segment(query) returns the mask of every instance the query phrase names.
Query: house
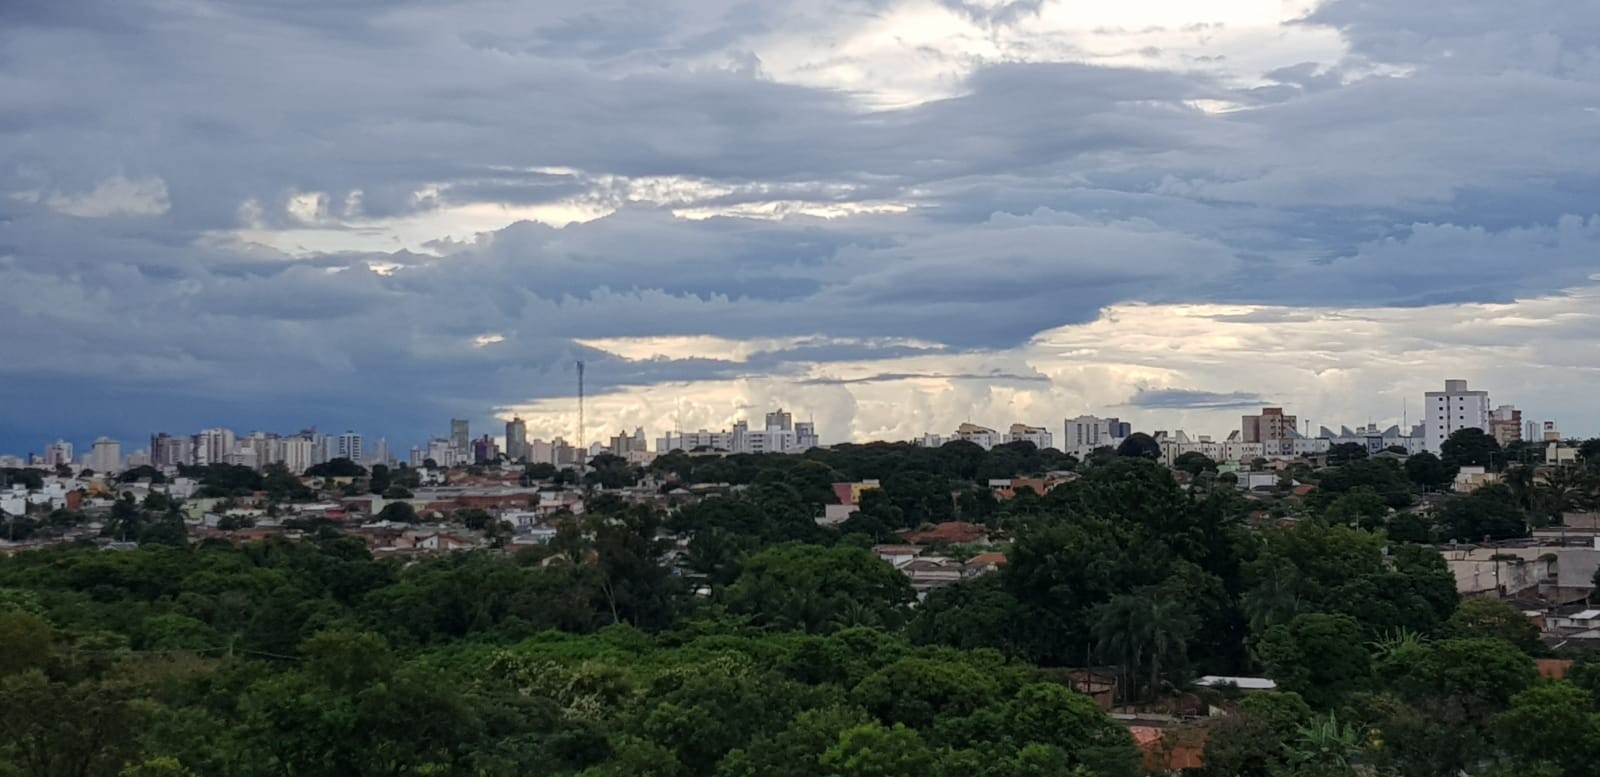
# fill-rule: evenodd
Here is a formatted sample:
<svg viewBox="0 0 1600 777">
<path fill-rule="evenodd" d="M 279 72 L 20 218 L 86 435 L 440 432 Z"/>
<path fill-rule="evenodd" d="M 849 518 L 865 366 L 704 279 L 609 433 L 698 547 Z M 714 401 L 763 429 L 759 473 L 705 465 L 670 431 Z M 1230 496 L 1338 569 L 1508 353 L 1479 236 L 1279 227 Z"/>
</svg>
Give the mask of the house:
<svg viewBox="0 0 1600 777">
<path fill-rule="evenodd" d="M 988 542 L 988 528 L 979 525 L 960 521 L 951 521 L 938 524 L 926 531 L 904 533 L 900 535 L 906 542 L 921 545 L 949 545 L 983 543 Z"/>
<path fill-rule="evenodd" d="M 964 565 L 963 572 L 963 577 L 976 577 L 996 571 L 1006 563 L 1006 555 L 1001 552 L 990 552 L 977 555 L 968 560 Z"/>
<path fill-rule="evenodd" d="M 1052 472 L 1043 477 L 1021 477 L 1005 479 L 990 479 L 988 484 L 996 499 L 1002 501 L 1013 499 L 1019 491 L 1025 488 L 1031 490 L 1035 495 L 1043 496 L 1059 486 L 1076 480 L 1079 476 L 1074 472 Z"/>
<path fill-rule="evenodd" d="M 855 505 L 847 504 L 829 504 L 824 506 L 824 513 L 816 518 L 816 523 L 823 526 L 836 526 L 846 521 L 858 511 Z"/>
<path fill-rule="evenodd" d="M 909 577 L 913 588 L 919 599 L 924 598 L 929 591 L 959 582 L 963 576 L 963 564 L 947 557 L 920 557 L 911 560 L 899 567 L 900 571 Z"/>
<path fill-rule="evenodd" d="M 1584 631 L 1600 627 L 1600 609 L 1587 608 L 1577 612 L 1565 614 L 1557 614 L 1549 616 L 1547 620 L 1550 629 L 1557 632 L 1577 630 Z"/>
<path fill-rule="evenodd" d="M 1453 482 L 1453 490 L 1459 493 L 1469 493 L 1487 485 L 1500 483 L 1502 479 L 1499 473 L 1487 472 L 1484 466 L 1461 466 Z"/>
<path fill-rule="evenodd" d="M 925 548 L 918 545 L 894 545 L 886 544 L 876 546 L 871 550 L 880 558 L 898 568 L 909 562 L 921 554 Z"/>
</svg>

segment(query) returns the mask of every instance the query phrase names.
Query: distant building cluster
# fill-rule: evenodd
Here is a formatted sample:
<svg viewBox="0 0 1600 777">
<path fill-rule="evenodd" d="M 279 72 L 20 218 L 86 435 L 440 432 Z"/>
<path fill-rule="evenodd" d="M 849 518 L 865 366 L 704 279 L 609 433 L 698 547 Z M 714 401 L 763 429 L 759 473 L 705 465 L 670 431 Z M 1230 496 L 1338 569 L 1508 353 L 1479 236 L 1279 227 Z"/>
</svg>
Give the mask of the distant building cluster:
<svg viewBox="0 0 1600 777">
<path fill-rule="evenodd" d="M 1359 445 L 1371 455 L 1385 451 L 1407 455 L 1423 451 L 1439 452 L 1445 440 L 1462 429 L 1480 429 L 1504 446 L 1517 442 L 1558 443 L 1561 438 L 1554 422 L 1525 421 L 1521 410 L 1511 405 L 1493 406 L 1487 391 L 1471 389 L 1465 380 L 1447 380 L 1442 390 L 1424 393 L 1421 423 L 1309 429 L 1311 424 L 1277 406 L 1242 416 L 1239 427 L 1220 437 L 1177 430 L 1147 430 L 1167 464 L 1188 453 L 1197 453 L 1222 463 L 1248 463 L 1257 459 L 1278 460 L 1324 454 L 1336 446 Z M 652 450 L 642 427 L 579 447 L 560 436 L 548 441 L 528 436 L 526 421 L 516 416 L 504 422 L 503 438 L 484 433 L 474 439 L 468 419 L 450 419 L 447 434 L 411 448 L 403 460 L 411 467 L 480 465 L 504 461 L 578 468 L 601 454 L 612 454 L 632 464 L 643 464 L 675 450 L 692 454 L 797 454 L 822 445 L 814 422 L 796 421 L 792 412 L 781 408 L 765 414 L 759 427 L 744 419 L 723 430 L 670 431 L 656 438 Z M 241 436 L 226 428 L 211 428 L 190 435 L 152 434 L 148 448 L 123 455 L 121 442 L 102 436 L 83 452 L 64 439 L 45 446 L 43 453 L 0 457 L 0 467 L 36 466 L 112 473 L 146 465 L 169 471 L 181 466 L 228 464 L 260 468 L 278 464 L 295 473 L 334 459 L 346 459 L 365 465 L 397 463 L 384 438 L 371 443 L 357 431 L 329 434 L 310 429 L 287 435 L 257 432 Z M 1116 448 L 1136 432 L 1132 423 L 1119 418 L 1081 415 L 1063 420 L 1059 437 L 1049 427 L 1017 422 L 1002 431 L 966 421 L 949 434 L 926 433 L 911 442 L 932 448 L 961 440 L 987 450 L 1018 442 L 1087 458 L 1102 448 Z"/>
</svg>

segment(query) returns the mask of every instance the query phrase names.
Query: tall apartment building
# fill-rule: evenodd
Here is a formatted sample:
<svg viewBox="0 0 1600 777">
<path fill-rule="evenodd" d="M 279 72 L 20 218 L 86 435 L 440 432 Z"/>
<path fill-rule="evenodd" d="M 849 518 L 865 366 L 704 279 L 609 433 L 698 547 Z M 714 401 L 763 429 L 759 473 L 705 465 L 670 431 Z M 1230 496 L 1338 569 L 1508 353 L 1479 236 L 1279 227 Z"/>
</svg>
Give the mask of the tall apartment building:
<svg viewBox="0 0 1600 777">
<path fill-rule="evenodd" d="M 1488 433 L 1503 447 L 1523 439 L 1522 414 L 1520 410 L 1510 405 L 1502 405 L 1490 412 Z"/>
<path fill-rule="evenodd" d="M 450 435 L 449 439 L 451 446 L 460 451 L 466 452 L 471 450 L 471 442 L 468 419 L 450 419 Z"/>
<path fill-rule="evenodd" d="M 785 411 L 782 407 L 775 411 L 767 413 L 765 417 L 765 424 L 764 428 L 767 430 L 783 430 L 787 431 L 793 429 L 793 423 L 792 414 Z"/>
<path fill-rule="evenodd" d="M 235 445 L 235 435 L 232 430 L 224 428 L 206 429 L 192 437 L 193 463 L 201 466 L 226 463 L 229 454 L 233 452 Z"/>
<path fill-rule="evenodd" d="M 315 440 L 303 434 L 276 440 L 273 458 L 284 466 L 287 471 L 296 475 L 301 475 L 316 463 L 314 459 Z"/>
<path fill-rule="evenodd" d="M 1427 451 L 1437 452 L 1442 451 L 1442 444 L 1456 431 L 1472 428 L 1488 432 L 1490 416 L 1490 399 L 1487 391 L 1470 390 L 1466 380 L 1447 380 L 1443 391 L 1425 393 L 1425 416 L 1424 429 Z"/>
<path fill-rule="evenodd" d="M 477 464 L 485 464 L 494 462 L 498 458 L 499 450 L 494 439 L 487 434 L 473 443 L 473 462 Z"/>
<path fill-rule="evenodd" d="M 454 447 L 453 440 L 442 438 L 435 438 L 429 441 L 426 451 L 426 459 L 432 459 L 437 466 L 444 467 L 457 465 L 456 454 L 463 449 Z"/>
<path fill-rule="evenodd" d="M 519 417 L 514 417 L 505 424 L 505 452 L 508 458 L 513 461 L 524 460 L 528 458 L 528 451 L 526 431 L 526 423 Z"/>
<path fill-rule="evenodd" d="M 186 436 L 175 436 L 165 433 L 158 433 L 150 437 L 150 458 L 152 466 L 159 468 L 169 468 L 181 465 L 190 465 L 193 461 L 193 439 Z"/>
<path fill-rule="evenodd" d="M 1295 454 L 1294 440 L 1299 436 L 1296 427 L 1298 420 L 1296 416 L 1285 414 L 1282 408 L 1276 407 L 1264 408 L 1259 415 L 1247 415 L 1242 417 L 1240 440 L 1245 443 L 1260 443 L 1267 456 L 1291 456 Z"/>
<path fill-rule="evenodd" d="M 643 428 L 638 426 L 632 434 L 621 432 L 612 436 L 606 447 L 608 452 L 617 456 L 626 457 L 631 453 L 643 453 L 647 451 L 647 442 Z"/>
<path fill-rule="evenodd" d="M 361 462 L 365 460 L 364 441 L 362 435 L 352 431 L 348 431 L 337 436 L 335 458 L 346 458 L 354 462 Z"/>
</svg>

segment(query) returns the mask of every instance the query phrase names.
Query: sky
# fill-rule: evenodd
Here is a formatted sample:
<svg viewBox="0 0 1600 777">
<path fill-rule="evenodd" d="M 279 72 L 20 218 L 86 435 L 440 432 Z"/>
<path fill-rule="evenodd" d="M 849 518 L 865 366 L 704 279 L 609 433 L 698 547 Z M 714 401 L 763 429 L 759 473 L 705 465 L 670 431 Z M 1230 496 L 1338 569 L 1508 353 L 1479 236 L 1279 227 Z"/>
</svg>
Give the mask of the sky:
<svg viewBox="0 0 1600 777">
<path fill-rule="evenodd" d="M 1459 377 L 1571 435 L 1600 435 L 1600 0 L 1120 0 L 795 0 L 783 4 L 725 0 L 86 0 L 0 3 L 0 387 L 0 452 L 40 451 L 52 439 L 120 438 L 131 451 L 155 431 L 357 429 L 402 451 L 468 417 L 476 435 L 519 413 L 535 437 L 576 436 L 576 360 L 586 361 L 588 440 L 624 430 L 719 429 L 779 406 L 816 421 L 824 441 L 903 439 L 962 423 L 1048 425 L 1084 413 L 1119 416 L 1139 427 L 1225 436 L 1243 413 L 1268 403 L 1329 427 L 1414 420 L 1424 392 Z"/>
</svg>

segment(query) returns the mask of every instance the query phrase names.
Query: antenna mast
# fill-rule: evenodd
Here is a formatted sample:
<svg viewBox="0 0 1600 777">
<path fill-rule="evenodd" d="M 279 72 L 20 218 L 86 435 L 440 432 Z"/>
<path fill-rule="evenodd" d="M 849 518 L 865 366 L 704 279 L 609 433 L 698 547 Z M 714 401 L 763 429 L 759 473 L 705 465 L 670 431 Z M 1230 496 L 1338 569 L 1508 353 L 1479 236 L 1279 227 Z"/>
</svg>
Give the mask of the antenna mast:
<svg viewBox="0 0 1600 777">
<path fill-rule="evenodd" d="M 584 466 L 589 460 L 589 447 L 584 442 L 584 361 L 578 359 L 578 472 L 584 472 Z"/>
</svg>

